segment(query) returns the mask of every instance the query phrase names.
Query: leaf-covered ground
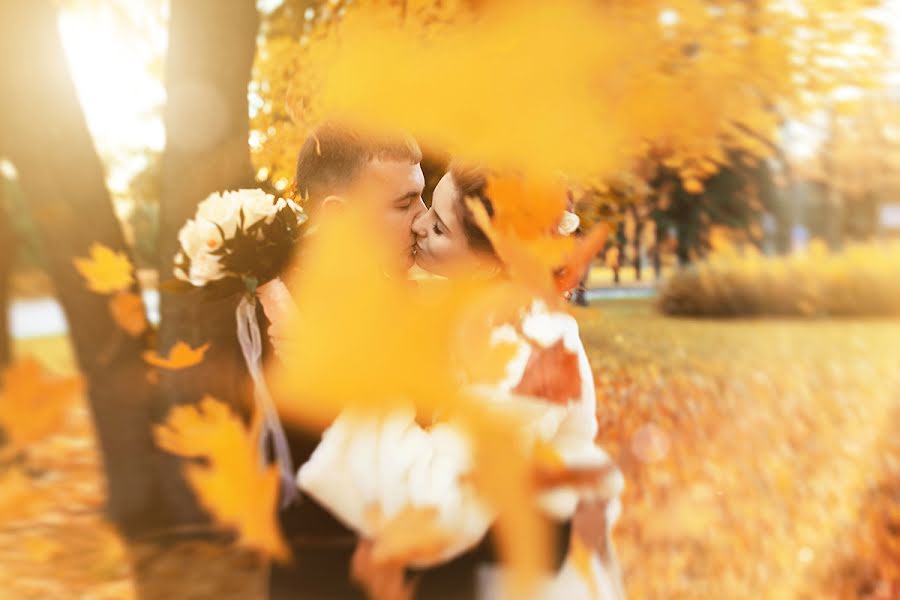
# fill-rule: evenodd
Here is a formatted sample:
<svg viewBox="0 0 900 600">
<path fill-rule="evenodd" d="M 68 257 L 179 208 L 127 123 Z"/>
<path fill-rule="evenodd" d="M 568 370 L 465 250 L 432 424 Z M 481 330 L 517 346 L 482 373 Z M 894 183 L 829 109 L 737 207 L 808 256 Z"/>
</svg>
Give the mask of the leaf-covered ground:
<svg viewBox="0 0 900 600">
<path fill-rule="evenodd" d="M 900 449 L 895 432 L 900 426 L 900 321 L 681 320 L 657 316 L 648 302 L 632 301 L 598 304 L 578 314 L 598 382 L 601 440 L 622 466 L 627 479 L 624 513 L 615 533 L 630 598 L 899 598 L 900 590 Z M 61 430 L 31 447 L 23 464 L 5 471 L 0 493 L 0 598 L 134 598 L 136 572 L 146 598 L 219 596 L 209 584 L 228 575 L 228 589 L 251 598 L 260 592 L 259 564 L 244 555 L 222 557 L 218 549 L 193 544 L 162 555 L 156 548 L 126 549 L 101 518 L 103 487 L 87 409 L 75 402 Z M 74 370 L 67 344 L 58 340 L 34 340 L 18 345 L 19 354 L 36 354 L 49 369 L 62 373 Z"/>
<path fill-rule="evenodd" d="M 102 517 L 105 490 L 87 405 L 81 401 L 71 403 L 65 410 L 62 425 L 56 432 L 29 446 L 25 454 L 0 468 L 0 599 L 82 598 L 99 600 L 133 598 L 132 586 L 126 551 L 113 530 Z M 48 370 L 57 374 L 69 375 L 75 372 L 69 345 L 62 339 L 37 339 L 18 344 L 16 353 L 36 356 Z"/>
<path fill-rule="evenodd" d="M 623 467 L 628 485 L 617 540 L 631 598 L 900 598 L 900 448 L 895 435 L 900 423 L 900 321 L 679 320 L 656 315 L 648 302 L 605 304 L 603 311 L 586 311 L 582 316 L 583 333 L 598 383 L 601 440 Z"/>
</svg>

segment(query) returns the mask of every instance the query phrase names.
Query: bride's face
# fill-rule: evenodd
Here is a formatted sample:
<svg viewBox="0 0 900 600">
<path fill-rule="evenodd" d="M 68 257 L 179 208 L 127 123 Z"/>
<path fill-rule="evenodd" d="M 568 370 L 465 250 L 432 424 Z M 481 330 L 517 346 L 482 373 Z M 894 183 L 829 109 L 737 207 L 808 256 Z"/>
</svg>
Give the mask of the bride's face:
<svg viewBox="0 0 900 600">
<path fill-rule="evenodd" d="M 474 254 L 470 249 L 459 211 L 460 194 L 450 173 L 446 173 L 434 190 L 431 208 L 413 222 L 413 231 L 416 236 L 416 262 L 418 266 L 434 274 L 445 276 L 451 276 L 468 267 L 474 260 Z"/>
</svg>

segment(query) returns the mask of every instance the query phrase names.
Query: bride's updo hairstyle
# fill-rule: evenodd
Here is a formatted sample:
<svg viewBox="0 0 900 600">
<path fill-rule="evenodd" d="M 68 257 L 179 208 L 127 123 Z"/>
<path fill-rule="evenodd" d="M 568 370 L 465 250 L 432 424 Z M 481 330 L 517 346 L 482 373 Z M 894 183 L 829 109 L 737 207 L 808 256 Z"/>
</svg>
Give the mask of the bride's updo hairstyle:
<svg viewBox="0 0 900 600">
<path fill-rule="evenodd" d="M 459 193 L 456 203 L 457 215 L 461 223 L 470 249 L 485 256 L 497 259 L 497 254 L 490 240 L 476 222 L 474 214 L 467 204 L 466 199 L 471 198 L 481 203 L 490 219 L 494 217 L 494 206 L 487 194 L 488 180 L 488 171 L 482 168 L 456 163 L 452 163 L 450 167 L 450 173 L 455 187 Z"/>
</svg>

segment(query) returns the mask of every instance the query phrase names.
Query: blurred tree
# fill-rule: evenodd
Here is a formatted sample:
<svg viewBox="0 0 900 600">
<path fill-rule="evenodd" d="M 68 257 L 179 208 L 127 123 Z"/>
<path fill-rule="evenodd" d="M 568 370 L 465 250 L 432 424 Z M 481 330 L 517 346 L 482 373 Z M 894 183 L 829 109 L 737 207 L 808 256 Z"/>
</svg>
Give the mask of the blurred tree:
<svg viewBox="0 0 900 600">
<path fill-rule="evenodd" d="M 46 262 L 39 234 L 29 213 L 27 200 L 24 196 L 20 183 L 16 178 L 0 177 L 0 185 L 9 221 L 10 233 L 16 238 L 16 253 L 14 267 L 35 268 L 45 268 Z"/>
<path fill-rule="evenodd" d="M 197 402 L 208 393 L 247 415 L 247 377 L 236 335 L 235 312 L 242 291 L 212 301 L 201 289 L 173 294 L 163 284 L 172 277 L 179 228 L 194 214 L 197 204 L 214 191 L 255 187 L 248 144 L 248 85 L 256 44 L 258 17 L 255 0 L 185 0 L 172 3 L 166 75 L 167 103 L 165 111 L 166 145 L 162 159 L 160 212 L 159 216 L 161 301 L 160 349 L 166 351 L 179 339 L 195 347 L 209 342 L 211 346 L 202 364 L 189 370 L 163 372 L 161 380 L 162 400 L 157 417 L 161 417 L 174 405 Z M 205 522 L 207 518 L 185 486 L 181 476 L 180 459 L 167 457 L 160 477 L 175 523 Z"/>
<path fill-rule="evenodd" d="M 10 225 L 11 215 L 5 196 L 5 178 L 0 174 L 0 368 L 9 364 L 12 355 L 11 338 L 8 316 L 9 307 L 11 299 L 11 277 L 15 259 L 16 243 L 13 230 Z"/>
<path fill-rule="evenodd" d="M 325 14 L 332 15 L 330 5 L 316 0 L 285 0 L 279 7 L 261 17 L 259 47 L 253 67 L 253 76 L 250 84 L 251 148 L 258 180 L 277 191 L 285 192 L 293 178 L 297 150 L 302 145 L 307 130 L 292 118 L 290 104 L 292 83 L 306 76 L 302 61 L 301 37 L 308 37 L 316 15 L 321 18 L 323 11 L 315 11 L 321 4 Z"/>
<path fill-rule="evenodd" d="M 660 170 L 653 182 L 655 194 L 651 201 L 650 213 L 656 225 L 657 233 L 673 228 L 676 235 L 676 254 L 680 265 L 686 265 L 695 258 L 705 256 L 710 247 L 710 227 L 721 226 L 731 230 L 735 240 L 760 245 L 763 235 L 761 220 L 765 212 L 773 213 L 779 210 L 775 189 L 768 163 L 733 156 L 729 161 L 729 166 L 720 170 L 706 181 L 703 190 L 698 194 L 686 189 L 678 173 L 664 168 Z"/>
<path fill-rule="evenodd" d="M 159 229 L 159 208 L 161 188 L 161 172 L 162 158 L 161 153 L 149 152 L 146 166 L 132 178 L 128 185 L 127 196 L 130 203 L 130 210 L 126 221 L 128 238 L 132 245 L 137 268 L 158 268 L 160 234 Z"/>
<path fill-rule="evenodd" d="M 56 25 L 56 13 L 50 0 L 35 0 L 26 3 L 0 0 L 0 83 L 4 92 L 0 97 L 0 154 L 10 157 L 17 170 L 33 221 L 42 239 L 49 270 L 57 294 L 66 315 L 77 360 L 85 378 L 108 483 L 108 507 L 114 521 L 128 533 L 159 523 L 152 477 L 148 477 L 155 452 L 149 428 L 155 390 L 146 382 L 146 366 L 140 358 L 145 341 L 125 334 L 112 320 L 106 298 L 90 291 L 72 264 L 73 257 L 87 255 L 89 245 L 97 241 L 117 251 L 128 251 L 103 179 L 103 169 L 95 150 L 67 68 Z"/>
<path fill-rule="evenodd" d="M 302 145 L 309 127 L 322 116 L 316 104 L 314 71 L 310 67 L 306 48 L 338 34 L 342 17 L 357 4 L 368 5 L 376 4 L 370 0 L 355 4 L 347 0 L 285 0 L 274 11 L 262 15 L 260 44 L 253 70 L 253 79 L 250 85 L 251 99 L 251 150 L 258 180 L 279 192 L 287 190 L 293 178 L 297 149 Z M 377 3 L 384 12 L 397 16 L 400 22 L 435 27 L 464 15 L 475 3 L 462 0 L 390 0 Z M 436 185 L 446 160 L 440 152 L 428 153 L 426 147 L 426 158 L 423 164 L 428 182 L 426 193 Z"/>
<path fill-rule="evenodd" d="M 110 195 L 104 183 L 102 166 L 91 139 L 66 65 L 56 26 L 56 15 L 51 0 L 23 3 L 4 0 L 0 3 L 0 75 L 5 93 L 0 101 L 0 153 L 14 161 L 30 212 L 45 247 L 49 269 L 67 317 L 79 365 L 85 376 L 108 480 L 110 515 L 126 534 L 137 536 L 207 520 L 181 476 L 178 461 L 160 452 L 151 441 L 150 426 L 163 417 L 172 404 L 199 400 L 201 392 L 212 393 L 236 406 L 242 404 L 243 365 L 235 335 L 234 313 L 237 297 L 208 305 L 196 293 L 174 297 L 163 293 L 161 345 L 167 349 L 176 339 L 213 344 L 205 362 L 187 373 L 164 373 L 159 387 L 151 384 L 141 355 L 154 340 L 126 335 L 112 320 L 106 298 L 91 292 L 73 266 L 73 257 L 88 255 L 88 246 L 96 241 L 118 251 L 128 251 L 124 235 L 112 209 Z M 179 228 L 209 192 L 252 185 L 247 134 L 247 87 L 255 44 L 257 13 L 253 0 L 175 2 L 172 7 L 170 52 L 167 67 L 168 106 L 166 111 L 167 147 L 162 159 L 160 188 L 162 215 L 159 258 L 163 273 L 171 272 Z M 153 188 L 154 164 L 134 185 Z"/>
<path fill-rule="evenodd" d="M 896 200 L 900 191 L 900 102 L 884 93 L 868 93 L 858 100 L 837 105 L 831 113 L 830 134 L 823 149 L 824 172 L 820 180 L 829 199 L 839 235 L 854 240 L 872 239 L 878 234 L 880 205 L 884 202 Z"/>
<path fill-rule="evenodd" d="M 633 147 L 622 146 L 617 152 L 662 162 L 681 177 L 689 191 L 698 192 L 704 181 L 729 164 L 732 153 L 759 161 L 772 155 L 781 123 L 790 116 L 800 115 L 830 102 L 834 91 L 844 86 L 865 88 L 875 86 L 882 67 L 883 23 L 873 16 L 871 0 L 854 0 L 838 3 L 823 0 L 724 2 L 713 0 L 656 0 L 637 3 L 606 2 L 597 7 L 597 18 L 620 29 L 640 32 L 641 45 L 620 68 L 602 74 L 606 85 L 597 88 L 596 107 L 612 124 L 627 123 Z M 251 143 L 258 178 L 285 190 L 292 176 L 293 154 L 309 124 L 316 121 L 325 109 L 317 99 L 318 80 L 309 49 L 340 41 L 345 14 L 373 7 L 398 19 L 398 25 L 437 39 L 446 23 L 464 23 L 494 2 L 415 0 L 377 0 L 313 2 L 309 0 L 288 0 L 264 18 L 259 55 L 254 69 Z"/>
</svg>

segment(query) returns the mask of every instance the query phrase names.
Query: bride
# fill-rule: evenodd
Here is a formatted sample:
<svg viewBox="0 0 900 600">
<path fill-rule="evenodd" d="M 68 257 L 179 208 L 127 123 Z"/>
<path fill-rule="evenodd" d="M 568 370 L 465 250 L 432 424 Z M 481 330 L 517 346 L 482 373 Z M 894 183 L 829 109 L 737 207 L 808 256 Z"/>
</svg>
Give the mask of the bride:
<svg viewBox="0 0 900 600">
<path fill-rule="evenodd" d="M 521 306 L 513 316 L 492 314 L 490 307 L 476 312 L 476 318 L 491 323 L 490 342 L 516 348 L 500 382 L 479 382 L 462 357 L 457 367 L 469 388 L 487 401 L 525 408 L 529 417 L 526 437 L 540 460 L 535 468 L 541 492 L 536 501 L 553 527 L 564 553 L 556 559 L 557 573 L 548 577 L 541 598 L 624 598 L 611 539 L 611 527 L 618 516 L 623 478 L 606 453 L 597 444 L 596 399 L 592 373 L 574 318 L 544 299 L 535 298 Z M 363 539 L 354 566 L 369 561 L 373 531 L 370 517 L 373 506 L 389 517 L 391 510 L 408 503 L 437 508 L 442 524 L 456 535 L 437 552 L 409 564 L 421 570 L 417 579 L 416 598 L 493 598 L 502 596 L 502 579 L 488 535 L 494 517 L 466 477 L 472 458 L 465 436 L 450 424 L 438 422 L 426 429 L 417 424 L 413 412 L 366 420 L 342 414 L 325 433 L 319 446 L 298 472 L 297 485 Z M 503 285 L 505 267 L 465 199 L 474 199 L 493 217 L 493 203 L 488 195 L 488 176 L 482 170 L 453 166 L 436 187 L 431 208 L 414 222 L 417 266 L 449 282 L 473 278 Z M 285 294 L 279 300 L 263 295 L 262 302 L 271 321 L 277 326 Z M 395 581 L 374 584 L 396 589 L 405 583 Z M 368 586 L 370 596 L 379 592 Z"/>
</svg>

